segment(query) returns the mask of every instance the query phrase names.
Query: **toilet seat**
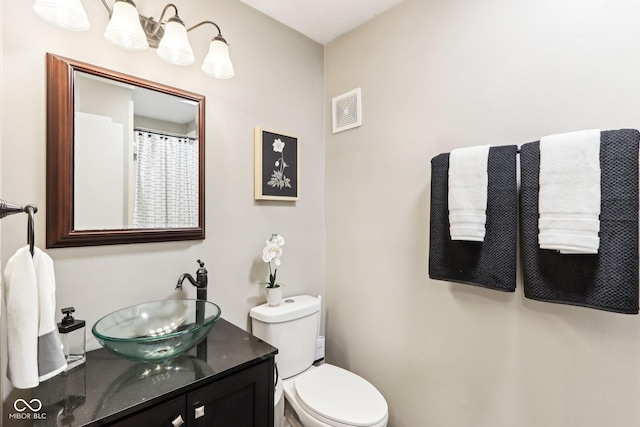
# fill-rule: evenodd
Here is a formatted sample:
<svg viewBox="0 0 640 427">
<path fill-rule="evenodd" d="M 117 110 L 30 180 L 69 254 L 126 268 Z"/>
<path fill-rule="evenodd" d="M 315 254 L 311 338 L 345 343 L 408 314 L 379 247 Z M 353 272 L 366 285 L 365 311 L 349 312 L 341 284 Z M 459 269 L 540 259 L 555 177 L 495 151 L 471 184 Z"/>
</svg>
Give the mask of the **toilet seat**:
<svg viewBox="0 0 640 427">
<path fill-rule="evenodd" d="M 388 407 L 385 399 L 375 387 L 366 380 L 351 372 L 329 364 L 323 364 L 296 377 L 294 383 L 295 391 L 298 402 L 310 415 L 330 425 L 342 427 L 374 427 L 380 425 L 386 425 L 388 414 Z"/>
</svg>

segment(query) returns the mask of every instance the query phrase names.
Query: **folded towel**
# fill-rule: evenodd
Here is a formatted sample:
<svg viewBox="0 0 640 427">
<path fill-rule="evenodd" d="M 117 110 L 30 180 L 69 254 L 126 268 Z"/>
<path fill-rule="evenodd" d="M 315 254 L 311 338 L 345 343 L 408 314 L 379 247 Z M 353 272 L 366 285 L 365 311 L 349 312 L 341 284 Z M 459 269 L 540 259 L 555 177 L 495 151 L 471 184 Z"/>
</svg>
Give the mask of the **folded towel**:
<svg viewBox="0 0 640 427">
<path fill-rule="evenodd" d="M 524 293 L 527 298 L 548 302 L 582 306 L 620 313 L 637 314 L 639 302 L 639 258 L 638 201 L 639 197 L 638 178 L 638 148 L 640 141 L 640 131 L 629 129 L 601 132 L 600 159 L 602 173 L 601 182 L 600 246 L 597 254 L 567 256 L 555 251 L 540 249 L 538 244 L 539 218 L 538 208 L 540 151 L 538 142 L 524 144 L 521 148 L 521 191 L 520 222 Z M 575 227 L 591 227 L 588 222 Z"/>
<path fill-rule="evenodd" d="M 600 130 L 596 129 L 548 136 L 540 139 L 539 206 L 539 231 L 538 242 L 541 249 L 558 250 L 562 253 L 587 254 L 596 254 L 599 248 L 600 210 Z"/>
<path fill-rule="evenodd" d="M 4 289 L 6 305 L 7 332 L 8 376 L 14 387 L 22 389 L 36 387 L 40 381 L 50 377 L 64 370 L 66 365 L 60 339 L 55 328 L 55 286 L 51 259 L 36 247 L 33 258 L 27 245 L 17 251 L 8 261 L 4 271 Z M 52 323 L 54 334 L 50 333 Z"/>
<path fill-rule="evenodd" d="M 489 145 L 452 150 L 449 157 L 448 186 L 448 198 L 450 233 L 452 240 L 483 241 L 486 233 L 486 221 L 488 176 L 487 172 Z"/>
<path fill-rule="evenodd" d="M 502 291 L 513 292 L 516 286 L 517 218 L 516 146 L 490 147 L 487 167 L 488 175 L 487 196 L 486 233 L 484 243 L 451 240 L 448 219 L 448 185 L 449 153 L 440 154 L 431 160 L 431 196 L 430 219 L 429 264 L 429 277 L 433 279 L 468 284 Z"/>
</svg>

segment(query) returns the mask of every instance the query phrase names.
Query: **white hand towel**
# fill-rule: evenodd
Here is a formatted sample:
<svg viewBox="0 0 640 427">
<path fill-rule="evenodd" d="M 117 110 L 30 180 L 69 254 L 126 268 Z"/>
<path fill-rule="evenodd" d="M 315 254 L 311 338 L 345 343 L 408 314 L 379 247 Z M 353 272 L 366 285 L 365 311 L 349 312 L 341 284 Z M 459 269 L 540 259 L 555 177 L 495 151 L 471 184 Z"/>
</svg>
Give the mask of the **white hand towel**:
<svg viewBox="0 0 640 427">
<path fill-rule="evenodd" d="M 34 248 L 33 262 L 38 286 L 39 308 L 38 358 L 39 381 L 43 381 L 52 377 L 65 370 L 67 365 L 55 319 L 56 300 L 55 295 L 56 285 L 53 261 L 48 255 L 38 248 Z"/>
<path fill-rule="evenodd" d="M 451 150 L 449 161 L 448 199 L 450 234 L 452 240 L 478 241 L 483 242 L 485 237 L 488 179 L 487 167 L 488 161 L 489 145 Z"/>
<path fill-rule="evenodd" d="M 562 253 L 596 254 L 599 248 L 600 210 L 600 130 L 596 129 L 548 136 L 540 139 L 539 242 L 540 248 L 558 250 Z"/>
<path fill-rule="evenodd" d="M 14 387 L 23 389 L 36 387 L 40 381 L 50 378 L 66 369 L 66 362 L 55 323 L 55 281 L 53 273 L 53 264 L 50 258 L 36 247 L 33 258 L 27 245 L 17 251 L 9 260 L 4 271 L 4 289 L 6 305 L 7 331 L 8 377 Z"/>
<path fill-rule="evenodd" d="M 8 370 L 7 375 L 14 387 L 23 389 L 36 387 L 39 383 L 37 351 L 38 347 L 38 330 L 39 326 L 38 313 L 38 294 L 36 276 L 32 258 L 28 247 L 22 247 L 7 262 L 4 272 L 4 290 L 6 306 Z"/>
</svg>

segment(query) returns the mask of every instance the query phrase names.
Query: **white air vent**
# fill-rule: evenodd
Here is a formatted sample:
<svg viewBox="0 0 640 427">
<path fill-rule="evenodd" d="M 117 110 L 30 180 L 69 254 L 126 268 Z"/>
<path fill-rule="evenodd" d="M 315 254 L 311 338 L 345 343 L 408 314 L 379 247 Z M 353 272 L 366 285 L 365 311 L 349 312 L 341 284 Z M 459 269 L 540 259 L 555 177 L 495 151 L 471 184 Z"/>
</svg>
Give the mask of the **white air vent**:
<svg viewBox="0 0 640 427">
<path fill-rule="evenodd" d="M 361 94 L 361 88 L 356 89 L 336 97 L 332 99 L 333 133 L 339 132 L 362 125 Z"/>
</svg>

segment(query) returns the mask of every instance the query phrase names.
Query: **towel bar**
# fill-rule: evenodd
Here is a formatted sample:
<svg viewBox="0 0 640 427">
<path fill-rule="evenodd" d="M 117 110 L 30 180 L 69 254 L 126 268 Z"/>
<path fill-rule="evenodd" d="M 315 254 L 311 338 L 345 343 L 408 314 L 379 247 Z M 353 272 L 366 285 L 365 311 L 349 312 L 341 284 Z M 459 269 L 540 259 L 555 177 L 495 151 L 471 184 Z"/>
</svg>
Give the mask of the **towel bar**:
<svg viewBox="0 0 640 427">
<path fill-rule="evenodd" d="M 7 201 L 0 199 L 0 219 L 4 218 L 7 216 L 23 212 L 28 214 L 27 236 L 31 254 L 34 255 L 35 239 L 35 230 L 34 215 L 38 210 L 37 206 L 30 204 L 22 206 L 7 202 Z"/>
</svg>

